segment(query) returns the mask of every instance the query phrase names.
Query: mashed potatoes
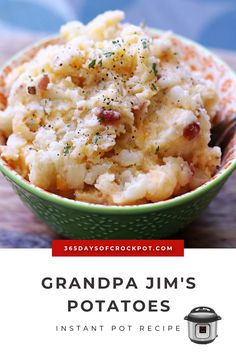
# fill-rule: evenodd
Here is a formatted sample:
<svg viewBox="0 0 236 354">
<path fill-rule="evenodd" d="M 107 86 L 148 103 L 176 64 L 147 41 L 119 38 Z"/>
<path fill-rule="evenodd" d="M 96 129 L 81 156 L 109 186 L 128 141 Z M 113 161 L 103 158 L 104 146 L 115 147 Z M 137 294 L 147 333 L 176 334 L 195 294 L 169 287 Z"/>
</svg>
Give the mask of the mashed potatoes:
<svg viewBox="0 0 236 354">
<path fill-rule="evenodd" d="M 1 156 L 19 173 L 33 184 L 53 193 L 82 201 L 112 205 L 127 205 L 161 201 L 194 189 L 208 180 L 214 175 L 220 163 L 221 153 L 219 147 L 209 148 L 210 130 L 214 118 L 223 105 L 219 98 L 219 80 L 216 71 L 210 67 L 210 57 L 205 65 L 196 58 L 196 48 L 187 45 L 170 33 L 155 34 L 144 28 L 120 23 L 125 15 L 120 11 L 105 12 L 85 26 L 79 22 L 72 22 L 62 27 L 58 41 L 39 50 L 32 59 L 18 65 L 5 74 L 4 85 L 0 98 L 2 109 L 0 113 L 0 134 L 6 143 L 1 149 Z"/>
</svg>

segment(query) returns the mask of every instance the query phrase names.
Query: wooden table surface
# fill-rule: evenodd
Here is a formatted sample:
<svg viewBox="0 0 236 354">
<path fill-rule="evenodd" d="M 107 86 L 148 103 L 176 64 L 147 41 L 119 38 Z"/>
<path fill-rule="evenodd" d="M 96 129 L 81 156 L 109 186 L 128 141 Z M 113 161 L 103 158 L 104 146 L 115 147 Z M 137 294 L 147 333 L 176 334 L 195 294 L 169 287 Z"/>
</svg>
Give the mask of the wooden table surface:
<svg viewBox="0 0 236 354">
<path fill-rule="evenodd" d="M 198 219 L 175 237 L 185 239 L 185 247 L 232 247 L 236 247 L 236 171 L 227 182 L 219 194 Z M 59 237 L 33 215 L 31 211 L 26 208 L 2 176 L 0 176 L 0 248 L 14 247 L 41 248 L 51 247 L 51 240 Z M 13 37 L 1 38 L 0 45 L 0 64 L 16 52 L 37 39 L 27 35 L 19 38 Z M 218 54 L 236 70 L 236 53 L 225 52 L 217 50 Z"/>
</svg>

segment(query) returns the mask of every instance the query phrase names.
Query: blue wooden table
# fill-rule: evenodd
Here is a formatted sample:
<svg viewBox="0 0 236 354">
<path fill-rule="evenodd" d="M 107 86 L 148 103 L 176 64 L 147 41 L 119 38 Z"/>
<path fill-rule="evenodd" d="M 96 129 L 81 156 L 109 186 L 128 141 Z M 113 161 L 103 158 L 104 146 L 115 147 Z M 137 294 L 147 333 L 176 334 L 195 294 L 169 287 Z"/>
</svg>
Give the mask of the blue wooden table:
<svg viewBox="0 0 236 354">
<path fill-rule="evenodd" d="M 98 14 L 107 10 L 120 9 L 126 11 L 126 19 L 131 22 L 137 24 L 144 21 L 150 26 L 169 30 L 170 29 L 178 33 L 189 37 L 202 43 L 207 46 L 227 49 L 236 50 L 236 43 L 235 39 L 236 27 L 236 0 L 118 0 L 59 0 L 55 1 L 41 0 L 0 0 L 0 31 L 14 32 L 18 34 L 26 32 L 35 33 L 48 33 L 57 32 L 60 26 L 65 22 L 77 19 L 85 23 L 89 21 Z"/>
</svg>

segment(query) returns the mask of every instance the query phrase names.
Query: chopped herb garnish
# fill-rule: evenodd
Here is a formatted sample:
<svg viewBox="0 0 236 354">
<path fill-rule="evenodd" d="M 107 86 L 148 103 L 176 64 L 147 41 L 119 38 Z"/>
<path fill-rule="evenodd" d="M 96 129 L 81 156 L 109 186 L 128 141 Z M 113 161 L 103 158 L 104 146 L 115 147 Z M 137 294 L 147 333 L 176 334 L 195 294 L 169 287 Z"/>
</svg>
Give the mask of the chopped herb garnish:
<svg viewBox="0 0 236 354">
<path fill-rule="evenodd" d="M 66 156 L 71 152 L 72 146 L 68 144 L 64 147 L 64 151 L 63 149 L 64 156 Z"/>
<path fill-rule="evenodd" d="M 94 67 L 96 63 L 96 59 L 94 59 L 89 63 L 88 68 L 94 68 Z"/>
<path fill-rule="evenodd" d="M 156 76 L 158 72 L 156 67 L 156 63 L 152 63 L 152 69 L 154 73 L 155 77 Z"/>
<path fill-rule="evenodd" d="M 151 86 L 152 90 L 157 90 L 157 88 L 153 82 Z"/>
<path fill-rule="evenodd" d="M 99 64 L 101 67 L 103 63 L 102 60 L 103 59 L 99 60 L 98 64 Z"/>
<path fill-rule="evenodd" d="M 147 40 L 145 39 L 140 40 L 142 41 L 143 49 L 146 49 L 147 47 Z"/>
<path fill-rule="evenodd" d="M 112 52 L 105 52 L 104 55 L 106 58 L 110 57 L 116 53 Z"/>
<path fill-rule="evenodd" d="M 156 148 L 156 153 L 158 153 L 160 149 L 160 148 L 159 144 Z"/>
<path fill-rule="evenodd" d="M 100 134 L 98 133 L 97 132 L 93 139 L 93 144 L 97 144 L 98 141 L 100 137 Z"/>
</svg>

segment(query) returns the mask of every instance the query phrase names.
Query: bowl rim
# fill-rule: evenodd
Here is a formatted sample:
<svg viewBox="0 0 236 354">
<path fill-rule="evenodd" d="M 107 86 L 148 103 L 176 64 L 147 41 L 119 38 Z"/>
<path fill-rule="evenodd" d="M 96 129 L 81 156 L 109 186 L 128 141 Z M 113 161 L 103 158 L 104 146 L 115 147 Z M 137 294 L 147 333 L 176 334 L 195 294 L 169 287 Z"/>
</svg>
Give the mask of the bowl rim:
<svg viewBox="0 0 236 354">
<path fill-rule="evenodd" d="M 64 207 L 78 210 L 82 212 L 87 212 L 101 214 L 133 214 L 148 213 L 163 210 L 169 208 L 178 206 L 182 204 L 191 202 L 205 193 L 218 186 L 225 181 L 233 172 L 236 168 L 236 158 L 232 159 L 227 165 L 229 165 L 218 172 L 207 182 L 193 190 L 178 196 L 162 201 L 137 205 L 123 205 L 119 206 L 115 205 L 105 205 L 86 202 L 71 199 L 49 192 L 38 187 L 24 179 L 21 175 L 11 168 L 8 165 L 0 156 L 0 171 L 9 179 L 17 185 L 28 192 L 44 200 Z M 233 69 L 214 53 L 200 44 L 183 36 L 173 33 L 175 37 L 180 39 L 185 43 L 194 45 L 201 51 L 213 57 L 216 61 L 225 66 L 236 80 L 236 74 Z M 10 63 L 20 57 L 29 50 L 42 44 L 49 40 L 57 37 L 57 35 L 52 35 L 35 42 L 17 53 L 0 67 L 0 73 Z M 151 28 L 148 29 L 152 32 L 161 34 L 167 31 Z"/>
</svg>

